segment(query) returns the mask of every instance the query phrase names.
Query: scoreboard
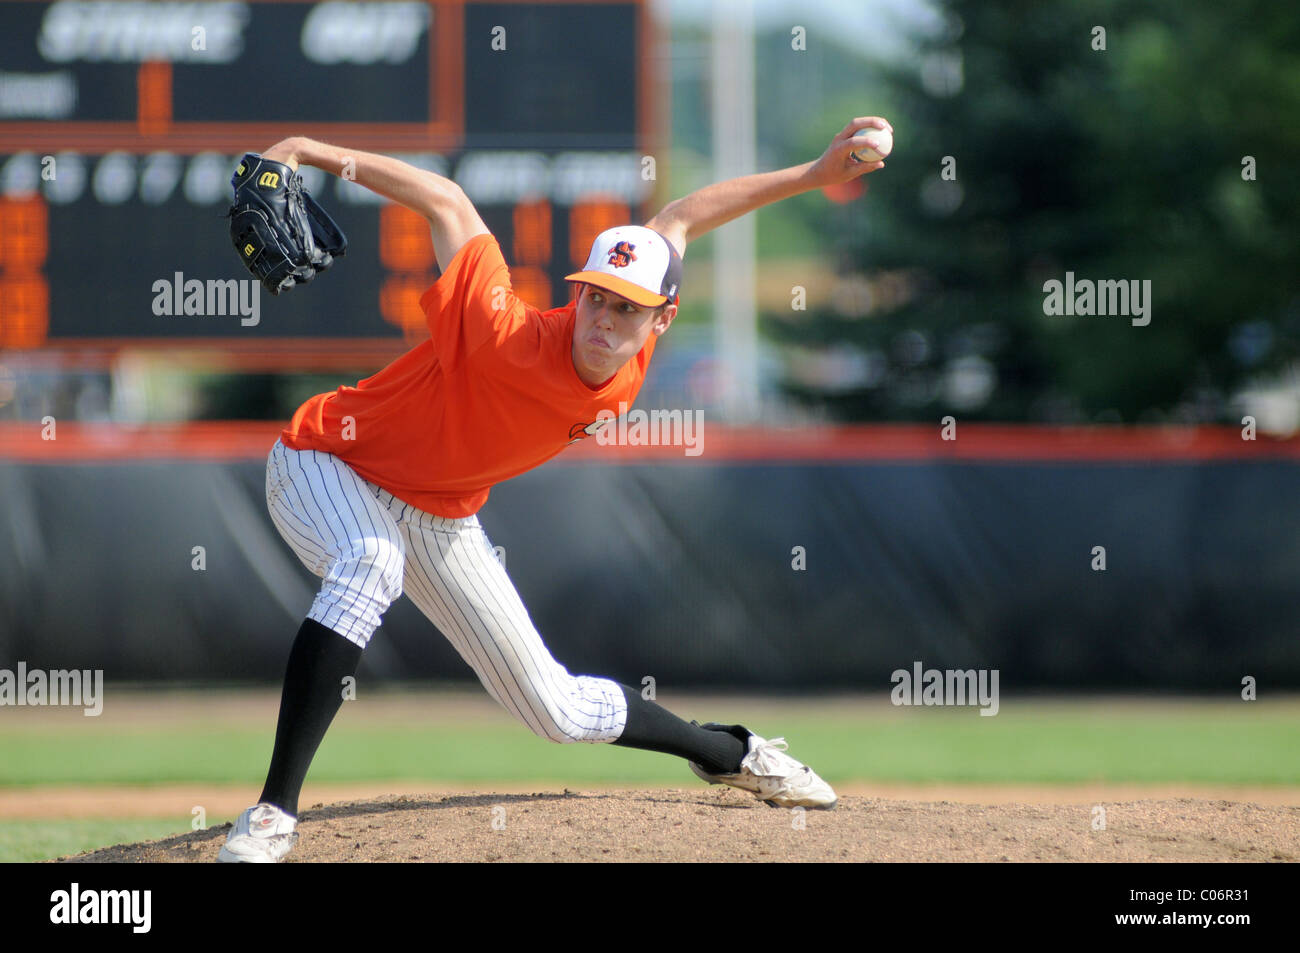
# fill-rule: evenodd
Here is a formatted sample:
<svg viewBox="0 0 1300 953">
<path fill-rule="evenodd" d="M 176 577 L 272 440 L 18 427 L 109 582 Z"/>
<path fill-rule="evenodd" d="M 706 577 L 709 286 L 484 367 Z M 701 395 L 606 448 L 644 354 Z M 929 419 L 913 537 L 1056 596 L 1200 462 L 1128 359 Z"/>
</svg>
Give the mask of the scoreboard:
<svg viewBox="0 0 1300 953">
<path fill-rule="evenodd" d="M 303 166 L 304 183 L 348 234 L 349 253 L 314 281 L 277 297 L 255 288 L 228 240 L 229 177 L 244 151 L 260 152 L 289 135 L 303 135 L 351 148 L 394 155 L 459 182 L 501 244 L 520 297 L 543 309 L 569 300 L 563 276 L 583 264 L 595 234 L 609 226 L 643 219 L 654 186 L 653 133 L 649 19 L 642 0 L 563 2 L 256 0 L 249 2 L 0 2 L 0 349 L 163 343 L 175 340 L 293 342 L 416 337 L 423 323 L 417 298 L 438 275 L 427 221 L 349 181 Z"/>
</svg>

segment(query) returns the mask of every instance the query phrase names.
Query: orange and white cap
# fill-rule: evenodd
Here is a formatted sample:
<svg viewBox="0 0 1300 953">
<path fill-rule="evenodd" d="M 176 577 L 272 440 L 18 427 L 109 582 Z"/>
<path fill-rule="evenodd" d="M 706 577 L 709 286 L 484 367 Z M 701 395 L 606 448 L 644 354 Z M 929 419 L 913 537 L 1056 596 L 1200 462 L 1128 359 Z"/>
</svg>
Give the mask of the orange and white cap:
<svg viewBox="0 0 1300 953">
<path fill-rule="evenodd" d="M 682 260 L 674 246 L 655 230 L 643 226 L 627 225 L 608 229 L 597 236 L 584 269 L 566 276 L 566 280 L 587 283 L 621 296 L 643 307 L 655 307 L 678 300 L 682 274 Z"/>
</svg>

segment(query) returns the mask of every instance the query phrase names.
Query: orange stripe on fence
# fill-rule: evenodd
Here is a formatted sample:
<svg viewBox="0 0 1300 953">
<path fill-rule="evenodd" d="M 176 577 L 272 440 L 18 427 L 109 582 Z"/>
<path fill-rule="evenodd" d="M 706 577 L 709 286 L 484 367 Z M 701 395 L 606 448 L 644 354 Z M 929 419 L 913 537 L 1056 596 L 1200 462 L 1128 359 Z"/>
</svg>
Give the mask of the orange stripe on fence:
<svg viewBox="0 0 1300 953">
<path fill-rule="evenodd" d="M 47 421 L 11 422 L 0 425 L 0 459 L 36 463 L 64 463 L 151 459 L 208 460 L 235 460 L 265 458 L 284 426 L 284 422 L 192 422 L 180 424 L 155 424 L 133 427 Z"/>
<path fill-rule="evenodd" d="M 707 420 L 696 422 L 698 455 L 688 456 L 684 446 L 648 446 L 631 444 L 635 428 L 628 424 L 624 436 L 629 442 L 600 445 L 595 437 L 588 437 L 556 459 L 603 459 L 606 463 L 679 458 L 705 463 L 720 461 L 895 462 L 963 461 L 984 462 L 1160 462 L 1300 458 L 1300 439 L 1242 439 L 1241 429 L 1229 427 L 1094 427 L 1060 428 L 1024 425 L 959 424 L 956 439 L 943 440 L 939 426 L 895 425 L 853 425 L 795 429 L 731 428 L 709 424 Z M 619 437 L 616 420 L 607 426 L 609 442 Z"/>
<path fill-rule="evenodd" d="M 571 446 L 554 459 L 562 463 L 626 464 L 639 462 L 709 464 L 721 462 L 896 463 L 956 461 L 1004 463 L 1158 463 L 1300 459 L 1300 438 L 1243 440 L 1239 429 L 1230 427 L 1196 428 L 1118 427 L 1063 428 L 975 424 L 959 425 L 957 440 L 942 440 L 938 427 L 907 425 L 866 425 L 782 430 L 766 428 L 728 428 L 703 419 L 692 434 L 698 454 L 683 445 L 600 444 L 591 436 Z M 243 460 L 264 458 L 286 423 L 282 421 L 202 422 L 124 426 L 31 421 L 0 423 L 0 459 L 44 463 L 145 459 Z M 618 421 L 605 428 L 617 437 Z M 628 427 L 623 436 L 631 439 L 633 428 Z"/>
</svg>

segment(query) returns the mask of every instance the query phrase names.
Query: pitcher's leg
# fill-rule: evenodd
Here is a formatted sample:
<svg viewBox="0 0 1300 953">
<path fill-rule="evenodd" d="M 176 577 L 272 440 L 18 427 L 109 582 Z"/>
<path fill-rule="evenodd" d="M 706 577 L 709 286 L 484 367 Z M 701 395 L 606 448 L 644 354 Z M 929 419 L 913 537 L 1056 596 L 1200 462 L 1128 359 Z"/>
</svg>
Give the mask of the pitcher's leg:
<svg viewBox="0 0 1300 953">
<path fill-rule="evenodd" d="M 551 656 L 476 518 L 448 520 L 417 512 L 398 522 L 407 533 L 406 594 L 452 643 L 496 701 L 537 735 L 558 742 L 611 742 L 623 732 L 628 704 L 620 685 L 608 679 L 573 675 Z"/>
<path fill-rule="evenodd" d="M 388 607 L 401 595 L 404 552 L 404 537 L 384 505 L 375 497 L 375 491 L 341 460 L 328 453 L 290 450 L 277 441 L 268 459 L 267 504 L 274 525 L 305 566 L 324 580 L 307 616 L 364 648 Z"/>
<path fill-rule="evenodd" d="M 476 518 L 443 521 L 391 500 L 390 511 L 407 537 L 405 592 L 457 648 L 495 699 L 538 735 L 558 742 L 605 742 L 673 754 L 689 760 L 691 769 L 703 780 L 735 786 L 777 806 L 833 807 L 835 792 L 806 766 L 785 754 L 784 738 L 764 739 L 740 725 L 688 723 L 626 685 L 604 678 L 572 675 L 550 656 Z"/>
<path fill-rule="evenodd" d="M 457 648 L 495 699 L 539 736 L 560 742 L 576 741 L 607 742 L 677 755 L 719 772 L 735 771 L 746 752 L 746 742 L 734 734 L 704 729 L 643 698 L 637 689 L 605 678 L 572 675 L 550 655 L 477 519 L 441 520 L 422 514 L 413 519 L 406 508 L 399 512 L 399 524 L 407 534 L 406 593 Z"/>
<path fill-rule="evenodd" d="M 312 451 L 292 451 L 277 443 L 268 461 L 268 508 L 278 530 L 308 568 L 325 580 L 293 643 L 285 674 L 273 756 L 261 800 L 296 816 L 300 791 L 312 759 L 343 699 L 343 678 L 354 676 L 363 650 L 388 607 L 400 595 L 404 556 L 403 535 L 370 486 L 336 456 Z"/>
<path fill-rule="evenodd" d="M 404 555 L 403 535 L 368 485 L 341 460 L 328 453 L 290 450 L 277 441 L 267 459 L 266 502 L 274 525 L 304 565 L 324 581 L 291 647 L 285 674 L 271 762 L 259 803 L 240 814 L 218 855 L 220 862 L 276 862 L 285 856 L 295 843 L 299 795 L 311 762 L 343 699 L 343 679 L 355 675 L 362 651 L 388 608 L 401 592 Z"/>
<path fill-rule="evenodd" d="M 296 818 L 301 790 L 311 762 L 342 702 L 343 678 L 355 676 L 362 652 L 361 647 L 311 619 L 305 619 L 297 634 L 286 666 L 272 758 L 259 802 L 273 804 Z"/>
</svg>

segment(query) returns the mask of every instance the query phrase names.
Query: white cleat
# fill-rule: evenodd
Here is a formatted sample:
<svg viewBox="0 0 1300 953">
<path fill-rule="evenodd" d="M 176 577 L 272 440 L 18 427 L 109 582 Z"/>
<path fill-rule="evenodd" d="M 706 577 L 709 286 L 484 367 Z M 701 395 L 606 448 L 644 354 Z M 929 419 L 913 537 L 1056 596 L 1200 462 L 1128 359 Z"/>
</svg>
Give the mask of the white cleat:
<svg viewBox="0 0 1300 953">
<path fill-rule="evenodd" d="M 832 788 L 808 767 L 784 753 L 788 746 L 784 738 L 764 739 L 751 732 L 748 739 L 748 754 L 742 759 L 738 773 L 711 774 L 692 761 L 689 766 L 698 777 L 712 784 L 726 784 L 751 792 L 759 799 L 771 805 L 786 808 L 798 807 L 828 809 L 835 808 L 838 799 Z M 714 730 L 727 730 L 727 726 L 707 724 L 700 726 Z"/>
<path fill-rule="evenodd" d="M 275 863 L 285 856 L 297 842 L 296 819 L 272 804 L 261 803 L 244 811 L 235 823 L 218 855 L 218 861 L 226 863 Z"/>
</svg>

